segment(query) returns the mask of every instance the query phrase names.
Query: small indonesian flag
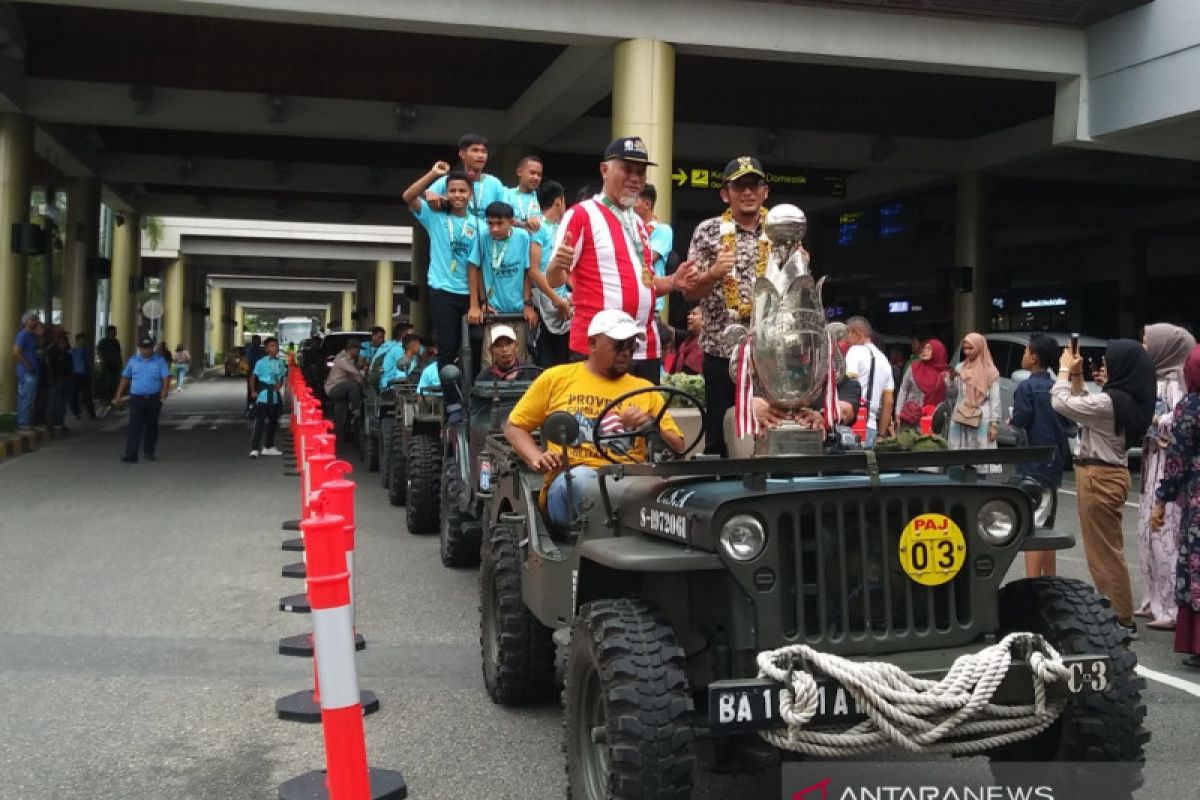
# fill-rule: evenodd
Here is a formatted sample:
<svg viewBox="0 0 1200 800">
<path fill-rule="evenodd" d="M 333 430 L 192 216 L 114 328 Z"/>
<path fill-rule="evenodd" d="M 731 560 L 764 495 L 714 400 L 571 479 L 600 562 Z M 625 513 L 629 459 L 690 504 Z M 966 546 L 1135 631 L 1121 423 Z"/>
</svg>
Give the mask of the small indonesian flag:
<svg viewBox="0 0 1200 800">
<path fill-rule="evenodd" d="M 738 438 L 755 437 L 760 433 L 760 426 L 754 408 L 754 398 L 751 353 L 752 335 L 747 335 L 738 346 L 734 353 L 737 371 L 735 402 L 735 433 Z"/>
</svg>

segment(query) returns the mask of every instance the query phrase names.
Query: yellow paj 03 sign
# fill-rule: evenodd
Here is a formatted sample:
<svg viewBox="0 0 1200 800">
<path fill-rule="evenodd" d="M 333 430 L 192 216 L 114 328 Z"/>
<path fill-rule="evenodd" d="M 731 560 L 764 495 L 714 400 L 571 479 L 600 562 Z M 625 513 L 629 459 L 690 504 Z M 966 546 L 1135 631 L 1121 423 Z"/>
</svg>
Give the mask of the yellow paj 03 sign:
<svg viewBox="0 0 1200 800">
<path fill-rule="evenodd" d="M 906 526 L 900 538 L 899 549 L 899 562 L 903 570 L 913 581 L 926 586 L 936 586 L 949 582 L 959 573 L 966 561 L 966 544 L 964 536 L 958 525 L 947 516 L 936 513 L 926 513 L 913 518 Z"/>
</svg>

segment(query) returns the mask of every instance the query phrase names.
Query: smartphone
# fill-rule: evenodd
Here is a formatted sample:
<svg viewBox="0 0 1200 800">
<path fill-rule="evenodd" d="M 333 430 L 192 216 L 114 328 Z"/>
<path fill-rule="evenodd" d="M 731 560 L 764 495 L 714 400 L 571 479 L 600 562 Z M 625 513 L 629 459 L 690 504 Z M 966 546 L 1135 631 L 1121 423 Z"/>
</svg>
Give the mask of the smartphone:
<svg viewBox="0 0 1200 800">
<path fill-rule="evenodd" d="M 1078 355 L 1079 349 L 1079 333 L 1072 333 L 1070 343 L 1071 350 L 1073 354 Z"/>
</svg>

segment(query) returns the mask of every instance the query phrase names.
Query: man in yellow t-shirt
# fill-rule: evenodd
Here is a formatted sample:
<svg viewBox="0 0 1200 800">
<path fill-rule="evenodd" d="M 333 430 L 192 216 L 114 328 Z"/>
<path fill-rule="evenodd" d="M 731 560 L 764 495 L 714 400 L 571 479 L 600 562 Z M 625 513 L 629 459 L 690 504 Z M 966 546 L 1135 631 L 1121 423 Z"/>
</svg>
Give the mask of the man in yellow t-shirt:
<svg viewBox="0 0 1200 800">
<path fill-rule="evenodd" d="M 645 330 L 629 314 L 618 309 L 604 309 L 591 318 L 588 328 L 589 355 L 586 361 L 551 368 L 537 378 L 511 412 L 503 433 L 518 455 L 534 470 L 546 475 L 546 506 L 552 523 L 566 527 L 579 515 L 582 498 L 597 480 L 597 468 L 609 463 L 592 444 L 594 419 L 611 401 L 632 390 L 653 386 L 649 381 L 628 374 L 632 359 Z M 571 464 L 573 509 L 568 501 L 561 449 L 542 450 L 530 434 L 554 411 L 571 412 L 580 423 L 580 438 L 567 449 Z M 630 399 L 609 413 L 601 423 L 605 433 L 640 430 L 662 410 L 664 401 L 660 393 L 649 392 Z M 614 441 L 605 445 L 612 451 L 625 454 L 632 461 L 645 460 L 645 440 L 640 437 Z M 665 444 L 677 452 L 684 450 L 683 435 L 668 413 L 661 421 L 661 435 Z"/>
</svg>

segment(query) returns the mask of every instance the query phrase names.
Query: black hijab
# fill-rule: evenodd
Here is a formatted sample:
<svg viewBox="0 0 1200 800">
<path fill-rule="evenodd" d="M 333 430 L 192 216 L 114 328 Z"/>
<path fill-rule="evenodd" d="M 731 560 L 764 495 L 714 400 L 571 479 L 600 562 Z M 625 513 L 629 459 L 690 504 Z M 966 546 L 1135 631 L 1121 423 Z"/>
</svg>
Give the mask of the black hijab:
<svg viewBox="0 0 1200 800">
<path fill-rule="evenodd" d="M 1156 400 L 1156 374 L 1153 362 L 1141 344 L 1128 338 L 1109 341 L 1106 351 L 1108 379 L 1102 390 L 1111 398 L 1114 408 L 1114 420 L 1115 432 L 1119 435 L 1124 434 L 1127 447 L 1133 447 L 1139 444 L 1149 426 L 1153 416 Z"/>
</svg>

